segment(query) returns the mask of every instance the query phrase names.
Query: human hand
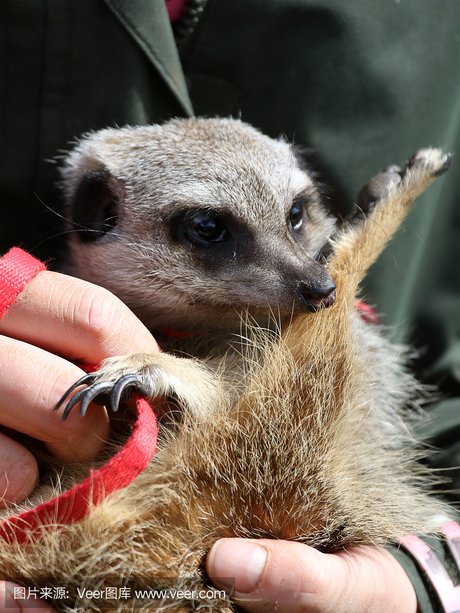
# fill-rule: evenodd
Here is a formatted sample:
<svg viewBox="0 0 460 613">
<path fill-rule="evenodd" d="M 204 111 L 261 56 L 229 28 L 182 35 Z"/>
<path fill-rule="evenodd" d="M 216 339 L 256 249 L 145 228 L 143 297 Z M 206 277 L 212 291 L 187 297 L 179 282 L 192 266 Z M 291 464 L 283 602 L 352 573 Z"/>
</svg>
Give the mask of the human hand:
<svg viewBox="0 0 460 613">
<path fill-rule="evenodd" d="M 158 351 L 158 345 L 145 327 L 124 304 L 109 292 L 91 284 L 59 273 L 43 271 L 34 278 L 21 293 L 0 322 L 0 425 L 44 442 L 49 450 L 61 461 L 92 459 L 101 448 L 108 435 L 109 426 L 107 413 L 100 407 L 91 407 L 83 420 L 75 410 L 66 421 L 62 421 L 61 413 L 52 410 L 60 398 L 73 383 L 86 373 L 73 363 L 96 364 L 108 357 L 125 353 Z M 32 453 L 2 430 L 0 436 L 0 504 L 22 500 L 33 490 L 38 478 L 38 466 Z"/>
<path fill-rule="evenodd" d="M 217 587 L 234 588 L 233 598 L 244 610 L 255 613 L 271 611 L 294 613 L 417 613 L 417 603 L 414 589 L 402 567 L 386 550 L 369 547 L 358 547 L 332 554 L 325 554 L 303 544 L 294 542 L 270 540 L 222 539 L 213 546 L 207 557 L 207 571 Z M 223 585 L 222 577 L 234 578 L 234 585 Z"/>
</svg>

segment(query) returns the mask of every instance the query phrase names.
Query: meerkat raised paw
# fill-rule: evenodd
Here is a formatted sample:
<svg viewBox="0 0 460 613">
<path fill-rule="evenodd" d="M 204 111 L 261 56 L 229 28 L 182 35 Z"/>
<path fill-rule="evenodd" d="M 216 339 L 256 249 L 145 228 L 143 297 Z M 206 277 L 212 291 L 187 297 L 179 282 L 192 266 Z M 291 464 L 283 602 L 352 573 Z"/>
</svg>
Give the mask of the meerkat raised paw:
<svg viewBox="0 0 460 613">
<path fill-rule="evenodd" d="M 447 154 L 438 149 L 421 149 L 414 154 L 402 168 L 397 165 L 390 165 L 371 179 L 361 190 L 358 196 L 357 203 L 359 210 L 357 214 L 358 218 L 369 214 L 375 205 L 385 196 L 400 183 L 402 179 L 409 169 L 416 167 L 423 172 L 434 177 L 440 176 L 446 172 L 450 166 L 452 158 L 451 154 Z"/>
</svg>

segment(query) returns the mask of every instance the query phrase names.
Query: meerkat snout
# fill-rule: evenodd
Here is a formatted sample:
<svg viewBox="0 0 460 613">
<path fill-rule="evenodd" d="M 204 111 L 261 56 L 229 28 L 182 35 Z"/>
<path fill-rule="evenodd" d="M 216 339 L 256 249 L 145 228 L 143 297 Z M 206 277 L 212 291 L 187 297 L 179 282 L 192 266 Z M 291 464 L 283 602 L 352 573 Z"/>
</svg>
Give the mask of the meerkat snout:
<svg viewBox="0 0 460 613">
<path fill-rule="evenodd" d="M 331 306 L 335 300 L 336 294 L 336 285 L 330 277 L 327 277 L 322 283 L 314 284 L 308 284 L 302 281 L 300 281 L 297 287 L 297 294 L 301 301 L 305 306 L 307 311 L 313 311 L 319 308 Z"/>
</svg>

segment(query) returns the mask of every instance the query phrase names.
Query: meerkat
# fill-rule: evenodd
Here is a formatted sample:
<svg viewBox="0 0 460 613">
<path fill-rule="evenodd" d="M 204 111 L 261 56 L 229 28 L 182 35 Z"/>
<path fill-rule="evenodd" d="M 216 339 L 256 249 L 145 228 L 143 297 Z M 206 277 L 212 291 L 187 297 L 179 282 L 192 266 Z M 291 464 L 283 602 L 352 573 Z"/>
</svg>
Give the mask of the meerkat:
<svg viewBox="0 0 460 613">
<path fill-rule="evenodd" d="M 203 566 L 206 553 L 217 539 L 224 536 L 265 537 L 297 540 L 330 552 L 352 545 L 393 543 L 406 533 L 435 532 L 452 511 L 429 493 L 434 477 L 417 461 L 421 453 L 406 421 L 424 392 L 404 366 L 404 355 L 361 319 L 354 306 L 362 278 L 408 212 L 414 199 L 449 166 L 451 157 L 434 148 L 417 152 L 402 170 L 394 166 L 378 176 L 362 191 L 361 201 L 368 214 L 338 234 L 321 201 L 321 193 L 312 174 L 300 165 L 294 150 L 287 143 L 270 139 L 237 120 L 175 120 L 163 126 L 102 131 L 86 138 L 70 155 L 64 170 L 69 216 L 87 230 L 72 237 L 69 271 L 107 287 L 122 298 L 152 330 L 160 332 L 170 353 L 113 358 L 70 390 L 64 414 L 108 394 L 115 409 L 128 386 L 150 399 L 172 395 L 181 405 L 181 423 L 164 433 L 158 454 L 133 483 L 103 500 L 76 524 L 44 526 L 39 538 L 26 543 L 0 542 L 0 575 L 23 585 L 68 587 L 70 597 L 53 603 L 61 611 L 186 611 L 195 610 L 234 612 L 231 595 L 198 600 L 198 592 L 210 586 Z M 179 599 L 140 597 L 135 601 L 102 600 L 80 591 L 82 587 L 189 588 Z M 235 343 L 243 315 L 255 325 L 266 326 L 275 314 L 279 326 L 243 358 Z M 326 261 L 321 256 L 329 239 L 333 243 Z M 233 388 L 239 373 L 244 383 Z"/>
<path fill-rule="evenodd" d="M 213 398 L 214 378 L 203 387 L 203 359 L 212 377 L 218 368 L 231 389 L 241 391 L 241 339 L 243 318 L 260 326 L 281 325 L 294 314 L 329 305 L 335 298 L 335 285 L 320 259 L 321 251 L 333 232 L 337 221 L 329 214 L 319 185 L 296 150 L 283 140 L 275 141 L 238 120 L 174 120 L 166 124 L 132 129 L 104 130 L 85 140 L 67 157 L 63 171 L 67 213 L 74 225 L 86 231 L 71 234 L 68 273 L 104 286 L 122 299 L 154 334 L 166 352 L 196 358 L 197 378 L 180 379 L 188 391 L 198 382 L 187 402 L 202 413 Z M 168 378 L 161 375 L 168 369 L 176 381 L 174 396 L 183 401 L 174 369 L 181 364 L 162 353 L 156 377 L 141 375 L 144 357 L 130 356 L 125 373 L 131 373 L 136 359 L 139 381 L 125 380 L 151 398 L 168 391 Z M 93 387 L 90 393 L 83 392 L 82 412 L 93 394 Z M 146 370 L 156 369 L 151 356 L 147 357 Z M 123 382 L 114 392 L 111 405 L 121 393 Z M 115 267 L 107 267 L 107 260 L 116 263 Z"/>
</svg>

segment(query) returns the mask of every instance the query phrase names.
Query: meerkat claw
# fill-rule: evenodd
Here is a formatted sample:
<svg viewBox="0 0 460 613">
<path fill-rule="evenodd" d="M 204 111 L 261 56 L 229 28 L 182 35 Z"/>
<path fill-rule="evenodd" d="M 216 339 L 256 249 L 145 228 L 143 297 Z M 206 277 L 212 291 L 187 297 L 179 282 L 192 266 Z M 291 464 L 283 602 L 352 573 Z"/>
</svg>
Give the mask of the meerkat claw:
<svg viewBox="0 0 460 613">
<path fill-rule="evenodd" d="M 82 417 L 86 414 L 89 404 L 94 401 L 102 405 L 107 402 L 107 394 L 113 389 L 113 383 L 103 382 L 105 383 L 95 383 L 79 391 L 70 399 L 65 408 L 61 419 L 66 420 L 73 408 L 80 402 L 80 407 L 79 412 Z"/>
<path fill-rule="evenodd" d="M 74 407 L 80 403 L 79 412 L 81 416 L 85 415 L 91 402 L 108 406 L 113 413 L 119 411 L 122 395 L 130 388 L 135 388 L 136 392 L 143 396 L 148 396 L 148 391 L 139 375 L 129 374 L 120 377 L 117 381 L 101 382 L 96 382 L 97 373 L 93 373 L 78 380 L 66 393 L 61 399 L 56 407 L 56 410 L 69 395 L 82 384 L 86 384 L 87 387 L 75 393 L 66 405 L 61 419 L 66 420 Z"/>
<path fill-rule="evenodd" d="M 63 404 L 66 398 L 70 396 L 76 389 L 82 385 L 90 385 L 95 382 L 96 377 L 96 373 L 88 373 L 75 382 L 61 397 L 54 407 L 54 411 L 58 411 Z"/>
<path fill-rule="evenodd" d="M 143 382 L 142 378 L 134 374 L 127 374 L 118 379 L 113 386 L 113 387 L 110 399 L 110 407 L 113 412 L 118 411 L 122 394 L 130 388 L 134 388 L 136 392 L 143 396 L 149 396 L 148 391 Z"/>
<path fill-rule="evenodd" d="M 435 174 L 436 176 L 440 176 L 446 173 L 450 167 L 452 160 L 453 156 L 451 153 L 447 153 L 446 155 L 445 153 L 445 158 L 441 167 L 437 170 Z"/>
</svg>

